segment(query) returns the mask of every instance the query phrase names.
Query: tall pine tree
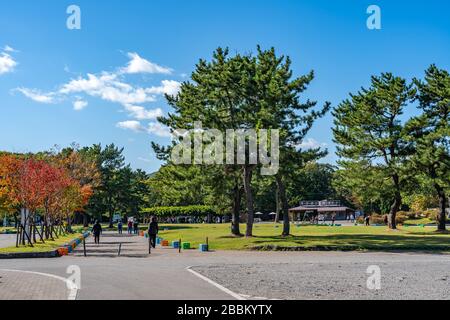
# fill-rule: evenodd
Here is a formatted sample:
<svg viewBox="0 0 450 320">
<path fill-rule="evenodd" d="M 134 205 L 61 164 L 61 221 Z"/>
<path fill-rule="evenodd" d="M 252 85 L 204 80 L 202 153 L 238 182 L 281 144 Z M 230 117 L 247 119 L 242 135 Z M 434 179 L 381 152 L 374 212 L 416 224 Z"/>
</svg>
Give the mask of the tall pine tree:
<svg viewBox="0 0 450 320">
<path fill-rule="evenodd" d="M 391 197 L 391 206 L 389 212 L 389 225 L 390 229 L 396 229 L 396 215 L 402 204 L 401 192 L 404 185 L 404 177 L 402 173 L 405 160 L 411 151 L 405 138 L 404 128 L 400 118 L 405 107 L 416 96 L 412 84 L 407 84 L 406 80 L 395 76 L 390 73 L 383 73 L 380 77 L 373 76 L 370 89 L 362 89 L 356 94 L 352 94 L 333 111 L 335 128 L 333 128 L 334 140 L 337 144 L 337 153 L 341 158 L 340 165 L 343 169 L 351 170 L 360 163 L 364 162 L 371 167 L 375 167 L 380 177 L 379 184 L 381 188 L 384 184 L 384 179 L 389 179 L 390 183 L 387 190 Z M 359 173 L 364 176 L 364 171 Z"/>
<path fill-rule="evenodd" d="M 418 87 L 416 98 L 419 102 L 419 107 L 422 111 L 421 115 L 410 120 L 407 125 L 407 129 L 412 146 L 415 150 L 409 166 L 410 172 L 414 172 L 418 176 L 424 176 L 426 181 L 434 188 L 439 199 L 438 230 L 442 231 L 446 231 L 446 218 L 447 196 L 446 190 L 450 189 L 450 75 L 446 70 L 438 69 L 435 65 L 431 65 L 426 72 L 424 81 L 414 79 L 414 83 Z"/>
</svg>

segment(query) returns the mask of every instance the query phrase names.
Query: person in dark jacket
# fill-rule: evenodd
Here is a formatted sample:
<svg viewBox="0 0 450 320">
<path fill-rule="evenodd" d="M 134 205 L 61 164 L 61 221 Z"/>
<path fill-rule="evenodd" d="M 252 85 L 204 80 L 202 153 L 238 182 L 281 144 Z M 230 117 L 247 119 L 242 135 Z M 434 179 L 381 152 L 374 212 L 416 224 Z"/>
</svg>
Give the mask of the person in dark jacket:
<svg viewBox="0 0 450 320">
<path fill-rule="evenodd" d="M 100 242 L 100 236 L 102 232 L 102 228 L 99 222 L 97 221 L 96 221 L 92 229 L 92 232 L 94 236 L 95 244 L 99 244 Z"/>
<path fill-rule="evenodd" d="M 149 225 L 148 229 L 148 233 L 152 247 L 155 248 L 156 246 L 156 237 L 159 231 L 159 228 L 158 223 L 156 217 L 152 217 L 151 222 Z"/>
<path fill-rule="evenodd" d="M 129 220 L 127 226 L 128 230 L 127 228 L 128 234 L 132 234 L 133 222 L 132 220 Z"/>
<path fill-rule="evenodd" d="M 370 226 L 370 216 L 368 215 L 366 215 L 364 219 L 365 220 L 365 224 L 366 226 Z"/>
<path fill-rule="evenodd" d="M 121 234 L 123 233 L 123 225 L 122 221 L 119 221 L 118 224 L 118 233 Z"/>
<path fill-rule="evenodd" d="M 134 234 L 137 234 L 135 235 L 139 234 L 139 221 L 136 219 L 135 219 L 133 224 Z"/>
</svg>

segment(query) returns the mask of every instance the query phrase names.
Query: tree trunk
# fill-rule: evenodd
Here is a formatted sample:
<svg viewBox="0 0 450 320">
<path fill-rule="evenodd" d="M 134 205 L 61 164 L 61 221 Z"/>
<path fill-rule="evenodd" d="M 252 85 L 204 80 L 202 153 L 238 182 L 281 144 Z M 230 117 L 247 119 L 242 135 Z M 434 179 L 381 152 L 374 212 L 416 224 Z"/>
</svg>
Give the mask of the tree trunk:
<svg viewBox="0 0 450 320">
<path fill-rule="evenodd" d="M 395 192 L 395 196 L 393 204 L 391 206 L 390 211 L 388 217 L 388 222 L 389 228 L 394 230 L 397 229 L 396 222 L 396 214 L 399 210 L 402 203 L 402 199 L 400 191 L 399 178 L 397 174 L 394 174 L 392 178 L 395 186 L 396 191 Z"/>
<path fill-rule="evenodd" d="M 67 227 L 66 231 L 69 233 L 73 233 L 72 230 L 72 220 L 70 216 L 68 216 L 67 219 Z"/>
<path fill-rule="evenodd" d="M 114 224 L 113 226 L 113 212 L 110 208 L 109 215 L 109 228 L 113 228 Z"/>
<path fill-rule="evenodd" d="M 280 219 L 280 209 L 281 211 L 280 204 L 280 193 L 278 183 L 276 185 L 276 191 L 275 195 L 276 201 L 276 209 L 275 214 L 276 212 L 275 219 L 275 223 L 279 223 Z"/>
<path fill-rule="evenodd" d="M 253 235 L 252 230 L 253 232 L 254 214 L 254 205 L 252 189 L 251 187 L 252 173 L 254 166 L 245 165 L 244 167 L 244 171 L 243 175 L 244 179 L 244 188 L 246 196 L 247 212 L 248 215 L 247 220 L 246 237 L 252 237 Z"/>
<path fill-rule="evenodd" d="M 30 218 L 31 220 L 31 227 L 32 239 L 33 243 L 37 243 L 36 238 L 36 226 L 35 217 L 34 215 Z"/>
<path fill-rule="evenodd" d="M 290 225 L 289 212 L 289 208 L 284 184 L 280 175 L 276 175 L 276 182 L 278 187 L 281 205 L 282 212 L 283 216 L 283 229 L 282 236 L 289 236 L 290 234 Z"/>
<path fill-rule="evenodd" d="M 88 217 L 86 213 L 87 212 L 83 212 L 83 225 L 85 228 L 89 227 L 88 221 Z"/>
<path fill-rule="evenodd" d="M 232 222 L 231 229 L 232 234 L 236 236 L 241 236 L 240 229 L 240 215 L 241 195 L 241 191 L 239 183 L 237 183 L 234 189 L 233 206 Z"/>
<path fill-rule="evenodd" d="M 439 198 L 439 212 L 437 217 L 438 227 L 438 231 L 445 231 L 446 229 L 446 214 L 447 200 L 446 195 L 444 190 L 439 184 L 435 183 L 435 188 L 438 194 Z"/>
<path fill-rule="evenodd" d="M 108 204 L 109 220 L 109 228 L 113 228 L 113 215 L 115 210 L 114 210 L 112 202 L 112 196 L 109 196 L 108 199 Z"/>
</svg>

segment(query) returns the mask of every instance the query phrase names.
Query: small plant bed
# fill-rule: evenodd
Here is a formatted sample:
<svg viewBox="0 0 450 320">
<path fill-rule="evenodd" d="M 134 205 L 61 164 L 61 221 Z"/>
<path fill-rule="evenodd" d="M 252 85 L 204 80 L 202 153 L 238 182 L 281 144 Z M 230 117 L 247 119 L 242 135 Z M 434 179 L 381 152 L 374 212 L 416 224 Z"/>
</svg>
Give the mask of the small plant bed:
<svg viewBox="0 0 450 320">
<path fill-rule="evenodd" d="M 69 246 L 73 246 L 73 244 L 77 242 L 81 243 L 83 237 L 88 236 L 90 233 L 81 234 L 83 233 L 75 233 L 71 234 L 63 235 L 58 238 L 46 240 L 45 243 L 40 242 L 33 244 L 33 247 L 28 245 L 16 247 L 0 248 L 0 259 L 5 258 L 35 258 L 52 257 L 56 257 L 64 255 L 62 250 L 59 249 L 63 248 L 67 248 Z"/>
</svg>

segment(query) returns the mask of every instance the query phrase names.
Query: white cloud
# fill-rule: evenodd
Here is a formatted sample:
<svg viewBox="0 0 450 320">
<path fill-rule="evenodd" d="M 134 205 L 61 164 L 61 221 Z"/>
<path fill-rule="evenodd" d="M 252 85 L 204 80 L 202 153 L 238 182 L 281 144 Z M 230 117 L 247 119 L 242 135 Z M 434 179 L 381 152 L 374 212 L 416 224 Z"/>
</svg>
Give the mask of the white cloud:
<svg viewBox="0 0 450 320">
<path fill-rule="evenodd" d="M 138 120 L 153 120 L 159 117 L 163 116 L 163 110 L 159 108 L 150 110 L 143 108 L 145 107 L 140 106 L 128 105 L 128 104 L 124 106 L 125 110 L 129 112 L 130 116 Z"/>
<path fill-rule="evenodd" d="M 6 45 L 3 49 L 3 51 L 12 53 L 14 52 L 18 52 L 18 51 L 8 45 Z"/>
<path fill-rule="evenodd" d="M 161 95 L 164 94 L 173 95 L 177 95 L 179 92 L 181 87 L 181 83 L 178 82 L 173 80 L 163 80 L 160 86 L 156 87 L 147 88 L 145 92 L 152 94 L 157 94 Z"/>
<path fill-rule="evenodd" d="M 141 162 L 152 163 L 153 161 L 153 160 L 141 157 L 138 157 L 138 160 L 143 161 Z"/>
<path fill-rule="evenodd" d="M 117 123 L 118 128 L 130 130 L 137 132 L 144 132 L 163 137 L 171 137 L 169 129 L 155 122 L 142 125 L 140 121 L 156 119 L 164 114 L 161 108 L 150 109 L 145 106 L 146 103 L 151 103 L 157 101 L 158 97 L 166 94 L 174 96 L 178 94 L 182 84 L 174 80 L 162 80 L 159 85 L 149 87 L 136 85 L 127 81 L 126 75 L 136 73 L 150 73 L 171 74 L 173 70 L 162 67 L 142 58 L 137 53 L 129 53 L 130 60 L 126 67 L 117 69 L 113 72 L 104 71 L 96 74 L 88 72 L 86 76 L 80 76 L 60 85 L 54 92 L 44 93 L 37 89 L 21 88 L 15 89 L 27 97 L 37 102 L 44 103 L 54 103 L 70 99 L 74 101 L 72 102 L 74 110 L 79 111 L 87 107 L 86 96 L 98 98 L 104 101 L 120 104 L 133 120 L 125 121 Z M 65 72 L 71 72 L 66 65 Z"/>
<path fill-rule="evenodd" d="M 143 126 L 140 121 L 132 120 L 128 120 L 130 121 L 125 121 L 117 123 L 117 127 L 122 129 L 129 130 L 139 133 L 146 133 L 155 135 L 159 137 L 172 137 L 172 134 L 170 132 L 169 128 L 160 124 L 161 123 L 153 122 L 149 123 L 147 127 Z"/>
<path fill-rule="evenodd" d="M 161 123 L 153 122 L 151 123 L 149 123 L 147 130 L 148 133 L 153 134 L 160 137 L 172 137 L 172 135 L 170 132 L 169 128 L 160 124 Z"/>
<path fill-rule="evenodd" d="M 11 72 L 13 72 L 18 63 L 14 60 L 14 58 L 5 52 L 1 52 L 3 53 L 0 53 L 0 75 L 3 74 Z"/>
<path fill-rule="evenodd" d="M 131 104 L 137 104 L 156 101 L 156 97 L 152 94 L 147 92 L 145 88 L 135 87 L 119 79 L 118 75 L 110 73 L 104 73 L 98 76 L 93 74 L 88 74 L 86 78 L 80 78 L 72 80 L 68 83 L 63 85 L 59 92 L 61 94 L 83 93 L 94 97 L 98 97 L 106 101 L 117 103 L 124 105 Z"/>
<path fill-rule="evenodd" d="M 144 132 L 146 131 L 139 121 L 131 120 L 129 121 L 125 121 L 117 123 L 116 127 L 123 129 L 130 130 L 136 132 Z"/>
<path fill-rule="evenodd" d="M 88 106 L 88 102 L 84 100 L 80 99 L 77 100 L 73 102 L 73 106 L 74 110 L 79 111 L 80 111 L 87 107 Z"/>
<path fill-rule="evenodd" d="M 28 98 L 36 102 L 47 104 L 50 104 L 55 103 L 54 93 L 43 93 L 38 90 L 33 89 L 21 88 L 17 88 L 16 90 L 20 92 Z"/>
<path fill-rule="evenodd" d="M 118 103 L 125 107 L 137 105 L 156 101 L 157 97 L 164 94 L 174 95 L 178 94 L 181 84 L 173 80 L 163 80 L 160 85 L 146 88 L 132 85 L 126 82 L 122 73 L 118 72 L 106 72 L 104 71 L 99 74 L 88 73 L 86 77 L 79 77 L 61 85 L 59 90 L 50 94 L 53 96 L 58 96 L 62 99 L 69 95 L 78 94 L 85 94 L 89 96 L 96 97 L 109 102 Z M 143 108 L 140 107 L 130 111 L 135 114 L 137 119 L 152 119 L 156 117 Z M 131 70 L 138 71 L 137 61 L 145 65 L 137 54 L 131 54 L 130 58 L 132 58 L 127 68 L 131 66 Z M 39 90 L 33 89 L 18 90 L 31 99 L 32 95 L 25 94 L 25 90 L 29 92 L 39 92 Z M 153 66 L 158 73 L 164 71 Z M 45 99 L 41 99 L 43 103 L 48 103 Z M 156 110 L 158 117 L 160 111 Z"/>
<path fill-rule="evenodd" d="M 298 146 L 299 148 L 304 149 L 315 149 L 321 147 L 325 147 L 328 145 L 325 143 L 321 143 L 312 138 L 309 138 L 305 140 L 300 144 Z"/>
<path fill-rule="evenodd" d="M 145 59 L 141 57 L 136 53 L 127 53 L 130 60 L 127 66 L 121 69 L 121 73 L 130 74 L 146 73 L 153 74 L 164 74 L 168 75 L 172 73 L 172 69 L 160 66 Z"/>
</svg>

